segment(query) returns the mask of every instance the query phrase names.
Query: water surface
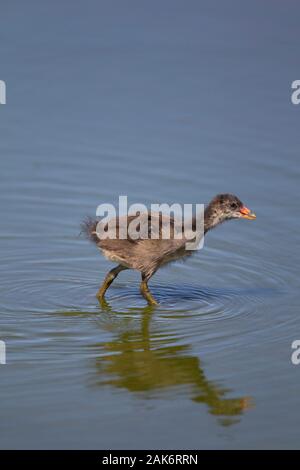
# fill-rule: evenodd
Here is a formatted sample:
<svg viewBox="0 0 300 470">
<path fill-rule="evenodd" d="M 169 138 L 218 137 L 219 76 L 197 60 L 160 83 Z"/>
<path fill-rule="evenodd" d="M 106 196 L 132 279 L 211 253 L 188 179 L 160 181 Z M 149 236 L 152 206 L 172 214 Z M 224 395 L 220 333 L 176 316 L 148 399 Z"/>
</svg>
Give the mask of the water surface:
<svg viewBox="0 0 300 470">
<path fill-rule="evenodd" d="M 0 78 L 7 83 L 7 104 L 0 107 L 1 203 L 0 260 L 0 339 L 7 343 L 7 365 L 0 365 L 0 448 L 224 448 L 299 447 L 299 369 L 291 363 L 291 342 L 300 337 L 299 312 L 299 223 L 298 194 L 299 179 L 300 109 L 290 103 L 291 82 L 300 78 L 298 55 L 300 9 L 295 3 L 269 2 L 162 2 L 64 2 L 43 4 L 34 0 L 8 3 L 1 7 Z M 120 194 L 128 194 L 129 202 L 154 203 L 159 202 L 206 203 L 218 192 L 234 192 L 257 213 L 257 221 L 233 221 L 208 234 L 204 248 L 185 263 L 176 263 L 160 271 L 151 281 L 151 288 L 161 305 L 156 309 L 148 308 L 138 292 L 139 273 L 122 272 L 107 294 L 107 305 L 100 307 L 94 295 L 111 264 L 99 256 L 96 248 L 79 235 L 81 218 L 94 214 L 98 203 L 116 203 Z"/>
</svg>

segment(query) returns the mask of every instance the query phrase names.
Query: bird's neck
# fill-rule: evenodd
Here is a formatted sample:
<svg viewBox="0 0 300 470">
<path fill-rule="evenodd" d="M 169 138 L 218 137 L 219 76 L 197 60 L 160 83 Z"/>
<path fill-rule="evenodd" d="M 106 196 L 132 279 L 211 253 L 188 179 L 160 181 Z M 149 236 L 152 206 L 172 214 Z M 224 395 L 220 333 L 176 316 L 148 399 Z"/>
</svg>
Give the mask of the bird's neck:
<svg viewBox="0 0 300 470">
<path fill-rule="evenodd" d="M 210 204 L 205 208 L 204 213 L 204 234 L 208 233 L 207 232 L 215 227 L 224 221 L 224 220 L 221 216 L 216 210 L 212 204 Z M 192 221 L 192 225 L 193 231 L 197 231 L 197 220 L 196 216 L 194 216 Z"/>
<path fill-rule="evenodd" d="M 223 222 L 223 220 L 220 215 L 210 203 L 205 209 L 204 214 L 204 233 L 206 234 L 207 232 Z"/>
</svg>

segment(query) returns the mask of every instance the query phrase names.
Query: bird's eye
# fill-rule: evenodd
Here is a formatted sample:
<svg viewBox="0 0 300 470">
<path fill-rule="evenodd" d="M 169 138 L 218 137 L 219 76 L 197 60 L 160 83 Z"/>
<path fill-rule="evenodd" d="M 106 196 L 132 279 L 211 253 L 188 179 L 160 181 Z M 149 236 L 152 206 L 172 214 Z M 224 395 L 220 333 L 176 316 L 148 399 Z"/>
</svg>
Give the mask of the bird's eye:
<svg viewBox="0 0 300 470">
<path fill-rule="evenodd" d="M 232 202 L 230 206 L 232 209 L 236 209 L 237 208 L 237 204 L 234 202 Z"/>
</svg>

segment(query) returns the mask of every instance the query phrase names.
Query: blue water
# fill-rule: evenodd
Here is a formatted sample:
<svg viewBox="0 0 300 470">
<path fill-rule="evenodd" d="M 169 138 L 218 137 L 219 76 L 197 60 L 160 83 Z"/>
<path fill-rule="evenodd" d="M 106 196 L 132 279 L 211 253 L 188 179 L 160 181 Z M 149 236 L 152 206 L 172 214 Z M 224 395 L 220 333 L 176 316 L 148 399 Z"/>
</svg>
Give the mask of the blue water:
<svg viewBox="0 0 300 470">
<path fill-rule="evenodd" d="M 7 105 L 0 105 L 1 205 L 0 259 L 0 339 L 6 342 L 7 365 L 0 365 L 0 448 L 295 448 L 299 447 L 299 367 L 291 363 L 291 342 L 300 338 L 299 305 L 299 223 L 298 192 L 299 183 L 300 107 L 291 103 L 291 82 L 300 78 L 298 53 L 300 9 L 296 2 L 180 1 L 81 1 L 41 2 L 31 0 L 1 4 L 0 54 L 0 79 L 7 83 Z M 106 308 L 99 305 L 94 295 L 111 264 L 99 255 L 95 247 L 79 235 L 81 220 L 103 202 L 117 203 L 119 195 L 128 194 L 129 202 L 152 203 L 159 202 L 206 203 L 218 192 L 236 193 L 257 215 L 257 221 L 233 221 L 208 234 L 204 248 L 185 263 L 176 263 L 158 272 L 149 283 L 161 306 L 151 311 L 139 293 L 137 272 L 122 272 L 108 292 Z"/>
</svg>

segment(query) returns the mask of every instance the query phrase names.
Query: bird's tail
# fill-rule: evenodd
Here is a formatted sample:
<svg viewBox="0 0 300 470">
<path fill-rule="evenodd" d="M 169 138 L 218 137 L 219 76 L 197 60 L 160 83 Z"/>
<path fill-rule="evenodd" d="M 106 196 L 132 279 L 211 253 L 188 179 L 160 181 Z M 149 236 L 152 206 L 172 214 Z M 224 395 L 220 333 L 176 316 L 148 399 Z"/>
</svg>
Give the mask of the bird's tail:
<svg viewBox="0 0 300 470">
<path fill-rule="evenodd" d="M 86 217 L 81 224 L 81 233 L 82 233 L 89 239 L 94 243 L 98 243 L 99 241 L 96 230 L 98 222 L 98 220 L 96 220 L 91 217 Z"/>
</svg>

